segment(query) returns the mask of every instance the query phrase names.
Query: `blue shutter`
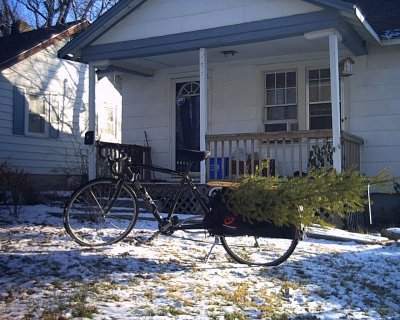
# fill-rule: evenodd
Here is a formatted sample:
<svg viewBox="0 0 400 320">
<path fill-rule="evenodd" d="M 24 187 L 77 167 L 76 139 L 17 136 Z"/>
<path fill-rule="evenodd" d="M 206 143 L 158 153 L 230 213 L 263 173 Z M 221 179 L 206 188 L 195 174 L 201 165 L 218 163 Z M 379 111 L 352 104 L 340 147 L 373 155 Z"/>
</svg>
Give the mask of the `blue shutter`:
<svg viewBox="0 0 400 320">
<path fill-rule="evenodd" d="M 60 134 L 59 133 L 59 104 L 58 97 L 56 96 L 50 95 L 50 120 L 49 133 L 49 137 L 55 139 L 59 139 Z"/>
<path fill-rule="evenodd" d="M 13 133 L 17 135 L 24 135 L 25 131 L 25 115 L 26 101 L 23 89 L 18 87 L 14 87 L 13 98 Z"/>
</svg>

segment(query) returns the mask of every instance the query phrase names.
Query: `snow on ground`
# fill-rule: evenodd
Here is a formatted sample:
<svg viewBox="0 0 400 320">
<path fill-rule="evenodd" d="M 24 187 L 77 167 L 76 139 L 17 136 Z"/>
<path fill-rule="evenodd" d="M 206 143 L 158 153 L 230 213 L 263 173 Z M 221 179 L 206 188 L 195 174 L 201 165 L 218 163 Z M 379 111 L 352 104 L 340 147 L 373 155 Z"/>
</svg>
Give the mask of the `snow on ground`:
<svg viewBox="0 0 400 320">
<path fill-rule="evenodd" d="M 47 206 L 23 207 L 18 219 L 10 217 L 7 210 L 0 211 L 0 319 L 119 319 L 400 319 L 400 247 L 394 243 L 387 245 L 361 245 L 354 242 L 339 242 L 311 239 L 302 241 L 288 261 L 277 267 L 269 268 L 244 266 L 229 261 L 222 247 L 218 245 L 207 264 L 203 260 L 214 239 L 205 237 L 204 233 L 189 233 L 177 232 L 171 237 L 160 236 L 151 246 L 136 246 L 133 236 L 107 248 L 91 249 L 80 247 L 65 234 L 61 219 L 47 214 Z M 154 222 L 139 220 L 133 234 L 150 233 L 156 227 Z"/>
</svg>

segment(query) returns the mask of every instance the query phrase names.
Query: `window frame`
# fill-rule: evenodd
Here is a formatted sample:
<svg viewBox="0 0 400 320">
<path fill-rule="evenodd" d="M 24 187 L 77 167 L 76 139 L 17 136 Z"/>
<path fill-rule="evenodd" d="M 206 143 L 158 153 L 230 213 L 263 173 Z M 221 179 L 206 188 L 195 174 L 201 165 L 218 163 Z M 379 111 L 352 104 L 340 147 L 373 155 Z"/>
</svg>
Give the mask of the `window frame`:
<svg viewBox="0 0 400 320">
<path fill-rule="evenodd" d="M 60 121 L 61 95 L 33 89 L 27 88 L 20 86 L 14 86 L 13 103 L 13 134 L 21 136 L 46 139 L 60 139 L 60 126 L 61 120 Z M 44 113 L 42 114 L 42 119 L 44 119 L 44 130 L 41 132 L 30 131 L 30 112 L 32 105 L 30 96 L 37 96 L 44 105 Z"/>
<path fill-rule="evenodd" d="M 290 68 L 288 69 L 284 69 L 265 71 L 263 73 L 263 98 L 262 121 L 262 132 L 278 132 L 280 131 L 267 131 L 266 128 L 267 125 L 286 125 L 286 131 L 295 131 L 299 130 L 299 71 L 295 68 Z M 268 104 L 268 90 L 273 90 L 267 88 L 267 76 L 274 73 L 275 79 L 275 86 L 274 90 L 281 89 L 285 90 L 285 103 L 281 104 Z M 281 119 L 269 120 L 267 115 L 268 113 L 268 108 L 278 108 L 280 107 L 285 108 L 296 107 L 296 118 L 285 119 Z M 277 88 L 276 80 L 277 74 L 282 74 L 283 72 L 285 75 L 285 86 L 281 88 Z M 287 103 L 287 89 L 295 89 L 295 103 Z M 287 73 L 295 73 L 295 87 L 287 86 Z M 294 125 L 296 128 L 292 129 Z M 275 97 L 275 103 L 276 101 L 276 95 Z"/>
<path fill-rule="evenodd" d="M 329 70 L 330 73 L 330 66 L 313 66 L 306 68 L 305 76 L 306 88 L 306 112 L 307 130 L 332 130 L 332 123 L 329 128 L 311 129 L 311 115 L 310 106 L 312 105 L 329 103 L 331 107 L 331 111 L 330 116 L 332 119 L 332 98 L 330 90 L 329 92 L 330 96 L 330 100 L 323 100 L 314 102 L 310 102 L 310 81 L 309 72 L 313 70 Z M 340 118 L 342 119 L 344 105 L 344 79 L 341 77 L 339 77 L 339 94 L 340 114 L 341 112 Z M 331 86 L 331 72 L 329 78 L 329 89 Z M 342 120 L 340 125 L 342 126 Z"/>
<path fill-rule="evenodd" d="M 26 103 L 25 108 L 25 127 L 24 131 L 26 136 L 39 137 L 45 138 L 49 137 L 49 119 L 50 121 L 49 115 L 50 111 L 49 96 L 47 93 L 41 92 L 33 92 L 25 91 L 25 99 Z M 35 96 L 39 97 L 44 104 L 45 109 L 44 118 L 45 123 L 44 124 L 44 131 L 42 132 L 34 132 L 29 130 L 30 124 L 30 115 L 31 105 L 32 99 L 31 101 L 31 96 Z"/>
<path fill-rule="evenodd" d="M 107 140 L 114 140 L 118 139 L 118 105 L 115 104 L 111 102 L 105 101 L 104 102 L 103 100 L 101 109 L 103 110 L 107 110 L 111 112 L 112 112 L 113 119 L 112 124 L 113 128 L 113 132 L 112 134 L 108 132 L 102 130 L 99 126 L 99 124 L 103 121 L 107 123 L 111 123 L 106 120 L 107 116 L 107 112 L 101 112 L 101 114 L 97 113 L 96 116 L 96 136 L 102 139 Z"/>
</svg>

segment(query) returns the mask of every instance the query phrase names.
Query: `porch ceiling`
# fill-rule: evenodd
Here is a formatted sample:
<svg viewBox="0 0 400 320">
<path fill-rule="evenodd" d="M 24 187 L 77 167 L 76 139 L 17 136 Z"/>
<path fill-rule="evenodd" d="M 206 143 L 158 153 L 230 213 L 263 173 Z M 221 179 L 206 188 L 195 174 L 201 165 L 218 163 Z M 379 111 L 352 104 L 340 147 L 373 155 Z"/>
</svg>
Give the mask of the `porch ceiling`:
<svg viewBox="0 0 400 320">
<path fill-rule="evenodd" d="M 269 57 L 278 57 L 291 55 L 295 54 L 320 53 L 326 52 L 329 58 L 329 45 L 328 38 L 324 38 L 311 40 L 307 40 L 304 36 L 298 36 L 289 38 L 239 45 L 224 47 L 212 48 L 208 49 L 208 63 L 215 63 L 230 62 L 249 59 L 253 59 Z M 158 70 L 166 68 L 173 67 L 196 65 L 199 63 L 199 52 L 198 51 L 192 51 L 138 58 L 119 60 L 112 61 L 112 65 L 117 65 L 125 68 L 134 70 L 140 68 L 144 68 L 150 70 Z M 347 54 L 351 54 L 344 45 L 340 44 L 339 49 Z M 238 53 L 232 55 L 224 55 L 221 51 L 228 51 L 229 49 Z"/>
</svg>

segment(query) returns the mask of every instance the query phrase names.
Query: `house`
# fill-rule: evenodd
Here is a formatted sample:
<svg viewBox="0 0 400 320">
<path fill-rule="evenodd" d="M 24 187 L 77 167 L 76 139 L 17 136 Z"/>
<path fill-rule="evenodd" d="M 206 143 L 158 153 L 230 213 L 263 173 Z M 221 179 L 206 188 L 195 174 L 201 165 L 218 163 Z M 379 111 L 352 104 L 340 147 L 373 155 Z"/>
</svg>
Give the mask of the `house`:
<svg viewBox="0 0 400 320">
<path fill-rule="evenodd" d="M 389 166 L 392 175 L 400 175 L 400 53 L 400 7 L 395 0 L 378 1 L 372 0 L 219 0 L 122 0 L 61 49 L 58 56 L 90 64 L 89 78 L 94 78 L 98 68 L 121 76 L 122 110 L 122 143 L 143 144 L 143 131 L 147 132 L 152 152 L 152 163 L 175 168 L 179 163 L 179 148 L 211 149 L 213 159 L 196 169 L 200 182 L 217 178 L 231 179 L 238 174 L 257 171 L 262 161 L 270 162 L 265 174 L 286 175 L 304 175 L 310 164 L 310 156 L 322 156 L 323 163 L 332 157 L 333 166 L 339 171 L 350 166 L 357 166 L 363 174 L 372 175 Z M 89 109 L 96 110 L 100 107 L 90 100 Z"/>
<path fill-rule="evenodd" d="M 88 26 L 87 22 L 74 23 L 35 30 L 19 30 L 17 24 L 12 35 L 0 37 L 0 163 L 6 161 L 12 166 L 22 169 L 30 174 L 38 190 L 48 190 L 67 187 L 76 177 L 87 176 L 87 147 L 83 142 L 83 134 L 87 131 L 88 113 L 88 66 L 82 63 L 64 60 L 57 57 L 57 51 L 67 42 Z M 115 77 L 108 77 L 104 74 L 100 74 L 95 80 L 97 84 L 97 104 L 102 106 L 95 119 L 99 123 L 97 135 L 103 140 L 113 142 L 121 142 L 119 125 L 121 120 L 121 96 L 119 92 L 119 79 Z"/>
</svg>

